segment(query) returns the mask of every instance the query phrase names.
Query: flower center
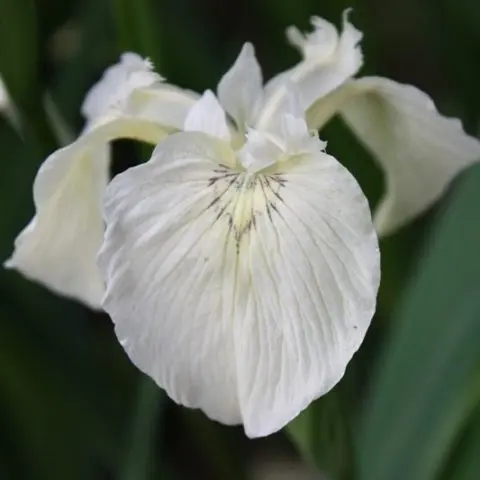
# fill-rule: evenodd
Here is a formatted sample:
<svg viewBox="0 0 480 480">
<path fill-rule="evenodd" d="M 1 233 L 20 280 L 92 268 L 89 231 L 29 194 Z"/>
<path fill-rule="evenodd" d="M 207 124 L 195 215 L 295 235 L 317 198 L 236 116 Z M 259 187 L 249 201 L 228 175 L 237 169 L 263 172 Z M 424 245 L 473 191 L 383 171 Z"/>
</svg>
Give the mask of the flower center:
<svg viewBox="0 0 480 480">
<path fill-rule="evenodd" d="M 247 242 L 251 232 L 257 230 L 257 222 L 261 217 L 265 217 L 273 223 L 275 215 L 281 215 L 278 208 L 283 202 L 281 189 L 285 187 L 286 182 L 281 173 L 273 173 L 269 174 L 244 172 L 235 171 L 224 165 L 220 165 L 214 171 L 214 175 L 210 178 L 208 184 L 212 189 L 213 199 L 207 208 L 215 210 L 216 216 L 215 221 L 223 221 L 227 223 L 229 236 L 234 239 L 238 253 L 243 242 Z"/>
</svg>

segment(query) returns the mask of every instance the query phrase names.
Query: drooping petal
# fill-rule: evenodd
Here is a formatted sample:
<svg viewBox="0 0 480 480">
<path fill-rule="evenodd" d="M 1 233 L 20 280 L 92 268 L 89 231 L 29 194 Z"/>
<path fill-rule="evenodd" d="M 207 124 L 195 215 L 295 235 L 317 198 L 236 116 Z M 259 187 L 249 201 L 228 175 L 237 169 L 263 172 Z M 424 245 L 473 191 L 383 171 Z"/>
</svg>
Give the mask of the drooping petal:
<svg viewBox="0 0 480 480">
<path fill-rule="evenodd" d="M 386 192 L 375 214 L 375 223 L 379 233 L 385 235 L 393 232 L 426 210 L 441 197 L 454 177 L 465 168 L 480 160 L 480 142 L 465 133 L 459 120 L 444 117 L 439 113 L 430 97 L 414 87 L 378 77 L 365 77 L 343 87 L 313 107 L 309 114 L 310 126 L 319 127 L 336 111 L 340 113 L 345 121 L 370 151 L 386 173 Z"/>
<path fill-rule="evenodd" d="M 292 44 L 300 48 L 304 58 L 294 68 L 282 73 L 268 82 L 265 88 L 265 99 L 257 116 L 256 123 L 257 128 L 266 129 L 278 119 L 278 113 L 283 107 L 289 88 L 288 83 L 295 85 L 300 93 L 303 109 L 307 109 L 316 101 L 334 90 L 356 74 L 362 66 L 363 60 L 361 49 L 358 44 L 363 36 L 348 20 L 348 10 L 343 15 L 343 29 L 340 35 L 332 24 L 323 19 L 316 17 L 312 18 L 313 32 L 304 36 L 293 26 L 286 32 Z"/>
<path fill-rule="evenodd" d="M 12 257 L 5 262 L 5 267 L 16 269 L 31 280 L 38 281 L 57 293 L 77 299 L 94 309 L 99 309 L 104 290 L 104 284 L 95 262 L 96 257 L 103 238 L 104 227 L 101 215 L 101 198 L 108 182 L 109 170 L 109 145 L 104 145 L 94 150 L 95 154 L 79 154 L 77 160 L 72 161 L 68 153 L 61 151 L 51 157 L 43 164 L 36 177 L 34 188 L 36 215 L 15 240 L 15 248 Z"/>
<path fill-rule="evenodd" d="M 267 435 L 283 427 L 315 398 L 329 391 L 341 378 L 348 362 L 363 340 L 373 313 L 379 277 L 379 252 L 367 202 L 353 177 L 333 158 L 320 152 L 302 156 L 253 174 L 237 168 L 234 154 L 224 143 L 202 134 L 180 133 L 170 136 L 158 146 L 150 162 L 117 175 L 108 188 L 105 205 L 106 237 L 98 260 L 108 286 L 103 305 L 116 325 L 117 336 L 134 363 L 153 378 L 177 403 L 201 409 L 212 418 L 228 424 L 242 423 L 250 437 Z"/>
<path fill-rule="evenodd" d="M 212 91 L 207 90 L 199 100 L 191 107 L 185 120 L 184 129 L 186 131 L 206 133 L 207 134 L 225 141 L 230 141 L 230 133 L 226 117 L 225 112 Z"/>
<path fill-rule="evenodd" d="M 228 113 L 236 122 L 239 129 L 244 130 L 246 125 L 250 123 L 263 92 L 263 82 L 261 69 L 256 59 L 253 45 L 249 43 L 245 43 L 237 59 L 232 67 L 221 79 L 218 86 L 218 97 L 222 105 Z"/>
<path fill-rule="evenodd" d="M 55 152 L 43 163 L 37 174 L 34 184 L 34 200 L 36 215 L 16 239 L 14 253 L 5 263 L 6 268 L 15 268 L 28 278 L 40 282 L 57 293 L 74 298 L 93 308 L 99 309 L 104 290 L 104 284 L 96 263 L 96 257 L 102 241 L 104 228 L 101 213 L 101 202 L 109 177 L 109 141 L 115 138 L 135 138 L 154 143 L 165 135 L 165 130 L 158 124 L 125 117 L 104 120 L 99 124 L 94 125 L 74 143 Z"/>
<path fill-rule="evenodd" d="M 197 94 L 161 82 L 161 77 L 152 70 L 152 65 L 137 55 L 128 53 L 123 55 L 119 64 L 109 68 L 99 82 L 91 89 L 81 109 L 87 118 L 87 125 L 81 136 L 70 145 L 54 153 L 44 162 L 37 175 L 34 186 L 35 217 L 17 238 L 13 255 L 6 263 L 6 267 L 15 268 L 29 278 L 39 281 L 56 292 L 77 299 L 93 308 L 99 308 L 104 288 L 95 260 L 103 238 L 103 221 L 101 217 L 101 201 L 109 177 L 110 155 L 109 141 L 121 138 L 129 138 L 155 144 L 167 134 L 182 128 L 187 114 L 198 98 Z"/>
</svg>

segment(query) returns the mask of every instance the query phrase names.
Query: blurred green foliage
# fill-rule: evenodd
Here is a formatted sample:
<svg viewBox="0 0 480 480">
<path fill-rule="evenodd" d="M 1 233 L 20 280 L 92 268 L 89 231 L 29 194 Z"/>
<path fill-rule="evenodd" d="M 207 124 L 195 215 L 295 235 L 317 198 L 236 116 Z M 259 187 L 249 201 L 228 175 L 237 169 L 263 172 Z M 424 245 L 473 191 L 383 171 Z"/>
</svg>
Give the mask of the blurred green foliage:
<svg viewBox="0 0 480 480">
<path fill-rule="evenodd" d="M 383 274 L 378 311 L 366 340 L 338 387 L 318 401 L 284 431 L 267 439 L 248 441 L 240 429 L 223 427 L 206 419 L 202 414 L 177 407 L 131 365 L 115 339 L 109 318 L 54 295 L 13 272 L 0 272 L 0 478 L 19 480 L 111 479 L 130 480 L 171 479 L 250 479 L 251 465 L 273 452 L 277 458 L 297 456 L 335 479 L 388 480 L 474 480 L 480 477 L 480 347 L 480 223 L 480 170 L 473 168 L 459 179 L 441 204 L 414 224 L 382 242 Z M 294 64 L 299 56 L 285 44 L 284 29 L 291 24 L 307 27 L 310 15 L 321 15 L 339 24 L 343 8 L 354 7 L 353 21 L 364 33 L 365 71 L 414 84 L 431 94 L 443 112 L 462 118 L 469 132 L 476 135 L 480 117 L 480 3 L 476 0 L 322 0 L 239 0 L 235 2 L 211 0 L 0 0 L 0 72 L 20 110 L 25 127 L 21 139 L 5 119 L 0 122 L 0 145 L 2 150 L 0 240 L 1 259 L 7 259 L 15 237 L 33 215 L 31 183 L 46 154 L 58 146 L 44 110 L 43 96 L 48 92 L 72 130 L 78 132 L 82 124 L 79 108 L 86 90 L 126 48 L 153 58 L 159 72 L 171 82 L 199 91 L 215 87 L 222 73 L 230 66 L 244 41 L 253 41 L 266 78 Z M 332 153 L 354 173 L 374 206 L 383 190 L 381 173 L 339 120 L 333 120 L 324 133 Z M 114 148 L 117 164 L 133 164 L 130 142 L 119 142 Z"/>
</svg>

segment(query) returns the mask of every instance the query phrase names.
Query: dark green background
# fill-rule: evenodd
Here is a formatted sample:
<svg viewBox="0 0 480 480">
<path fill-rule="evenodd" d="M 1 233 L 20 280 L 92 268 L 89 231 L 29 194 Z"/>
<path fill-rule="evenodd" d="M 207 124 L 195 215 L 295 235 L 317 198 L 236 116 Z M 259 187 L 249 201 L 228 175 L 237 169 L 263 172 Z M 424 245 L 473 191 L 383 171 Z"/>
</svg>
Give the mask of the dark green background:
<svg viewBox="0 0 480 480">
<path fill-rule="evenodd" d="M 457 179 L 444 200 L 431 212 L 382 243 L 383 275 L 378 311 L 363 347 L 353 360 L 342 383 L 299 417 L 287 430 L 266 439 L 248 441 L 240 428 L 227 428 L 210 422 L 200 413 L 177 407 L 132 367 L 115 339 L 109 318 L 54 295 L 12 272 L 0 271 L 0 479 L 54 480 L 236 479 L 250 478 L 252 464 L 263 458 L 296 458 L 329 473 L 331 479 L 368 480 L 477 480 L 480 473 L 480 167 L 474 167 Z M 476 0 L 237 0 L 0 0 L 0 72 L 17 104 L 25 130 L 22 140 L 3 118 L 0 127 L 0 258 L 9 258 L 14 239 L 33 214 L 31 183 L 44 157 L 57 146 L 41 100 L 48 91 L 73 132 L 78 133 L 83 123 L 78 110 L 86 91 L 125 49 L 149 56 L 168 81 L 199 91 L 214 87 L 235 58 L 245 40 L 254 42 L 266 79 L 293 64 L 300 56 L 285 43 L 284 29 L 292 23 L 306 29 L 310 15 L 319 15 L 339 24 L 343 8 L 353 7 L 352 22 L 364 32 L 365 73 L 373 73 L 416 85 L 432 95 L 443 113 L 460 117 L 469 133 L 478 134 L 480 113 L 480 2 Z M 382 174 L 338 119 L 333 121 L 321 135 L 329 141 L 329 150 L 356 175 L 373 206 L 383 190 Z M 133 143 L 121 140 L 114 145 L 116 171 L 138 162 L 142 155 Z"/>
</svg>

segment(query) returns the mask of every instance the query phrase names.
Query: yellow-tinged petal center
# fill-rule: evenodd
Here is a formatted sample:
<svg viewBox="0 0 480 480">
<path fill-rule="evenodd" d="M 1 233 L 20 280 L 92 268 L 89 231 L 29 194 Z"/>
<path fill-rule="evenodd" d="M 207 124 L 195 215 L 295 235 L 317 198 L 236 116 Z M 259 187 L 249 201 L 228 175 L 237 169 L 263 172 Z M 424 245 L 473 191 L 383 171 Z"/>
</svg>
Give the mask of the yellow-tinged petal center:
<svg viewBox="0 0 480 480">
<path fill-rule="evenodd" d="M 256 228 L 256 220 L 261 216 L 267 216 L 272 223 L 274 215 L 279 214 L 278 207 L 283 202 L 282 191 L 286 182 L 281 173 L 252 173 L 235 171 L 224 165 L 220 165 L 209 180 L 209 185 L 212 189 L 212 200 L 208 207 L 216 212 L 216 221 L 227 222 L 229 234 L 234 238 L 238 253 L 242 242 L 247 241 L 250 234 Z"/>
</svg>

